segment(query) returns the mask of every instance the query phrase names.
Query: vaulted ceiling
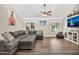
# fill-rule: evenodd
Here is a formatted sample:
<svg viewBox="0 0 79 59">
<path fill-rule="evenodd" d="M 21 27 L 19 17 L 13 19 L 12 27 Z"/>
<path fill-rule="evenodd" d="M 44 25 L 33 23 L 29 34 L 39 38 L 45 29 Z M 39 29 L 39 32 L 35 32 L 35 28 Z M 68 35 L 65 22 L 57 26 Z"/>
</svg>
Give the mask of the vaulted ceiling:
<svg viewBox="0 0 79 59">
<path fill-rule="evenodd" d="M 39 16 L 41 10 L 43 10 L 43 4 L 15 4 L 13 5 L 14 7 L 19 13 L 23 18 L 41 18 L 40 14 Z M 47 18 L 62 18 L 69 10 L 75 6 L 74 4 L 46 4 L 46 11 L 47 11 L 51 10 L 52 12 L 52 16 L 47 16 Z"/>
</svg>

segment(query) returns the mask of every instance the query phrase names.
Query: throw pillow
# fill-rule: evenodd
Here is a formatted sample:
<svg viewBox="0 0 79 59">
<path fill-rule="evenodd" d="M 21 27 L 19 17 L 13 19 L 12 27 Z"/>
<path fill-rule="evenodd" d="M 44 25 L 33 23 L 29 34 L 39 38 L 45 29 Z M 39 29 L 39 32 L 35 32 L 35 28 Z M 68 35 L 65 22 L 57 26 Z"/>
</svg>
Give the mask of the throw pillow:
<svg viewBox="0 0 79 59">
<path fill-rule="evenodd" d="M 14 37 L 8 32 L 4 32 L 6 33 L 2 33 L 2 36 L 6 39 L 10 41 L 10 42 L 14 40 Z"/>
</svg>

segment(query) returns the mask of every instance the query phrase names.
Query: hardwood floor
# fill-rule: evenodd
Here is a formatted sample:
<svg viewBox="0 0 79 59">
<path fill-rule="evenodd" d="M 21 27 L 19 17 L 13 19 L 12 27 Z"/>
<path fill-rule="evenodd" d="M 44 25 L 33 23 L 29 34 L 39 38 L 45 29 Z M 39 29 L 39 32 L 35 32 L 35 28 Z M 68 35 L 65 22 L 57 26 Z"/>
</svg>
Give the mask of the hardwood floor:
<svg viewBox="0 0 79 59">
<path fill-rule="evenodd" d="M 16 53 L 16 55 L 74 55 L 79 54 L 79 46 L 76 45 L 70 42 L 63 39 L 51 38 L 44 38 L 44 40 L 37 40 L 34 48 L 32 49 L 34 50 L 18 50 Z"/>
</svg>

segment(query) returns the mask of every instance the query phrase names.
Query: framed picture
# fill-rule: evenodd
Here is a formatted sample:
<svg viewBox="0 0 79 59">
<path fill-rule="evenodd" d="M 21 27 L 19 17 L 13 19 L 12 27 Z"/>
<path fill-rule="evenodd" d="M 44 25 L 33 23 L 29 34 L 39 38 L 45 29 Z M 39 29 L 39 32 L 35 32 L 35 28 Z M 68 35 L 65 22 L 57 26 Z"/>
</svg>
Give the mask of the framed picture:
<svg viewBox="0 0 79 59">
<path fill-rule="evenodd" d="M 14 15 L 14 11 L 10 10 L 9 13 L 9 17 L 8 22 L 10 23 L 7 23 L 11 26 L 14 26 L 16 22 L 15 21 Z"/>
<path fill-rule="evenodd" d="M 40 20 L 39 23 L 41 26 L 46 26 L 47 22 L 46 20 Z"/>
</svg>

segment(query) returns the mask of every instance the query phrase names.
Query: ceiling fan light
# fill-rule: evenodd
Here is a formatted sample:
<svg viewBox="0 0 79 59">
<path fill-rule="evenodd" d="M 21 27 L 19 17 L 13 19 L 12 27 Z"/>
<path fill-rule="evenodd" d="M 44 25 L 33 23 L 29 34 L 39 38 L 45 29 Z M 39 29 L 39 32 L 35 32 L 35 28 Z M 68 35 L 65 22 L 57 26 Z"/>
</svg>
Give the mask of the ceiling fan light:
<svg viewBox="0 0 79 59">
<path fill-rule="evenodd" d="M 48 15 L 46 14 L 42 14 L 42 16 L 46 17 Z"/>
</svg>

